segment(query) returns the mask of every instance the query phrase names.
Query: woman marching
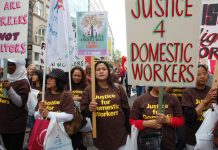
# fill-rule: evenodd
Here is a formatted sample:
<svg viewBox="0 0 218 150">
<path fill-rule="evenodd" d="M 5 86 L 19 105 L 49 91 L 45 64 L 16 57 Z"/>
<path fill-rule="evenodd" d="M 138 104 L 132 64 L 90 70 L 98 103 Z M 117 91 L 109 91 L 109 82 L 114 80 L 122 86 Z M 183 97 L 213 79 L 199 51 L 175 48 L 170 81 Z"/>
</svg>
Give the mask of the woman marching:
<svg viewBox="0 0 218 150">
<path fill-rule="evenodd" d="M 39 90 L 41 92 L 42 92 L 42 88 L 43 78 L 43 72 L 39 70 L 37 70 L 33 73 L 32 78 L 32 83 L 31 87 L 34 89 Z"/>
<path fill-rule="evenodd" d="M 35 112 L 35 119 L 42 117 L 51 119 L 52 116 L 55 115 L 57 121 L 60 122 L 67 122 L 72 120 L 74 116 L 73 117 L 74 111 L 74 102 L 73 102 L 71 94 L 69 92 L 65 92 L 64 90 L 66 79 L 66 77 L 64 71 L 60 69 L 53 69 L 51 73 L 47 75 L 46 86 L 47 89 L 45 93 L 45 101 L 41 103 L 41 99 L 39 99 L 40 101 L 37 106 L 35 110 L 39 110 Z"/>
<path fill-rule="evenodd" d="M 27 114 L 26 108 L 25 108 L 30 88 L 27 77 L 27 74 L 25 66 L 25 60 L 12 59 L 8 59 L 8 73 L 7 80 L 4 80 L 0 85 L 0 133 L 2 137 L 5 147 L 8 150 L 22 150 L 23 146 L 24 137 L 26 128 Z M 3 88 L 5 88 L 7 93 L 7 96 L 3 95 Z"/>
<path fill-rule="evenodd" d="M 130 123 L 131 125 L 135 124 L 135 127 L 139 129 L 138 140 L 138 149 L 141 150 L 161 150 L 159 149 L 168 150 L 174 150 L 176 149 L 176 145 L 175 128 L 178 127 L 182 126 L 184 122 L 184 118 L 182 117 L 182 113 L 181 106 L 178 99 L 175 97 L 167 93 L 164 94 L 163 101 L 163 107 L 162 107 L 165 112 L 166 113 L 157 113 L 158 105 L 158 103 L 159 87 L 153 87 L 152 90 L 147 93 L 142 95 L 136 99 L 133 105 L 130 116 Z"/>
<path fill-rule="evenodd" d="M 71 71 L 71 80 L 72 90 L 71 92 L 74 103 L 80 108 L 80 106 L 82 95 L 84 90 L 88 85 L 86 77 L 84 70 L 80 67 L 76 66 Z M 87 148 L 83 145 L 82 140 L 82 133 L 80 132 L 78 132 L 70 136 L 73 146 L 74 149 L 82 150 L 86 150 Z M 70 90 L 69 86 L 68 85 L 67 90 Z"/>
<path fill-rule="evenodd" d="M 194 150 L 194 145 L 195 147 L 196 141 L 195 134 L 200 126 L 204 119 L 203 117 L 203 113 L 210 107 L 208 107 L 217 97 L 217 87 L 212 89 L 211 89 L 207 86 L 206 85 L 208 78 L 208 71 L 206 66 L 202 64 L 199 64 L 198 67 L 197 81 L 196 88 L 189 88 L 185 89 L 185 90 L 182 97 L 182 106 L 184 115 L 186 120 L 185 129 L 185 134 L 186 146 L 187 150 Z"/>
<path fill-rule="evenodd" d="M 81 104 L 81 108 L 82 114 L 91 118 L 92 112 L 96 112 L 97 116 L 96 118 L 97 128 L 97 137 L 94 141 L 94 145 L 100 150 L 121 150 L 125 148 L 127 134 L 130 133 L 130 126 L 128 122 L 130 108 L 128 102 L 127 97 L 122 87 L 117 84 L 113 83 L 110 78 L 110 71 L 109 67 L 107 63 L 103 61 L 98 61 L 95 65 L 95 73 L 96 87 L 95 91 L 96 93 L 95 98 L 96 102 L 91 102 L 91 88 L 90 86 L 86 88 L 83 94 Z"/>
<path fill-rule="evenodd" d="M 42 92 L 43 75 L 43 72 L 39 70 L 38 70 L 34 71 L 34 72 L 31 78 L 32 82 L 31 83 L 31 88 L 32 88 L 31 90 L 35 97 L 34 97 L 37 101 L 37 97 L 41 96 Z M 28 112 L 27 127 L 31 128 L 30 129 L 30 134 L 31 132 L 31 131 L 33 127 L 35 121 L 34 116 L 34 110 L 33 112 L 31 111 Z M 27 106 L 28 108 L 28 105 Z"/>
</svg>

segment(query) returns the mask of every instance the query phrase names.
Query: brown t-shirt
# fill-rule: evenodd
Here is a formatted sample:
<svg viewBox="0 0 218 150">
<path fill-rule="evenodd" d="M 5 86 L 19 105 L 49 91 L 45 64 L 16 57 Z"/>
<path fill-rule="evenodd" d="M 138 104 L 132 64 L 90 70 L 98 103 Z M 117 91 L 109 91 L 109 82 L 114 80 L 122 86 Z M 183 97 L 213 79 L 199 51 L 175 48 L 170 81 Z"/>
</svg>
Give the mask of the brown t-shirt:
<svg viewBox="0 0 218 150">
<path fill-rule="evenodd" d="M 70 114 L 74 114 L 74 106 L 75 106 L 71 95 L 70 92 L 63 92 L 63 94 L 52 94 L 48 89 L 45 94 L 45 99 L 44 104 L 45 102 L 46 108 L 47 110 L 53 112 L 64 112 Z M 37 103 L 36 110 L 37 111 L 38 109 L 38 105 Z M 41 101 L 41 97 L 40 96 L 39 101 Z"/>
<path fill-rule="evenodd" d="M 206 86 L 205 89 L 201 90 L 194 88 L 189 88 L 185 89 L 182 98 L 182 106 L 185 107 L 189 107 L 195 109 L 196 106 L 201 103 L 201 102 L 206 96 L 210 89 L 210 88 Z M 203 113 L 209 108 L 207 107 L 206 107 L 201 114 L 197 119 L 195 122 L 194 119 L 192 123 L 190 123 L 187 121 L 186 120 L 185 129 L 185 135 L 186 143 L 191 145 L 195 145 L 196 143 L 195 134 L 198 129 L 203 121 L 204 120 Z"/>
<path fill-rule="evenodd" d="M 3 96 L 3 91 L 2 84 L 0 84 L 0 133 L 4 133 L 8 134 L 19 133 L 25 132 L 26 126 L 27 116 L 26 103 L 28 99 L 28 95 L 30 90 L 30 87 L 28 82 L 27 79 L 22 79 L 24 80 L 21 80 L 11 83 L 11 85 L 15 92 L 21 97 L 23 104 L 23 106 L 22 107 L 18 107 L 8 98 Z"/>
<path fill-rule="evenodd" d="M 96 94 L 95 99 L 97 103 L 96 117 L 97 125 L 97 137 L 98 138 L 94 139 L 94 143 L 97 148 L 101 150 L 117 150 L 119 146 L 125 145 L 126 141 L 127 133 L 125 125 L 125 116 L 123 110 L 123 108 L 128 109 L 129 107 L 127 97 L 125 94 L 124 90 L 120 88 L 123 91 L 119 91 L 115 86 L 110 86 L 106 89 L 99 88 L 96 90 Z M 91 88 L 90 86 L 85 89 L 82 97 L 81 106 L 81 111 L 84 111 L 88 109 L 90 101 L 91 101 Z M 121 97 L 123 97 L 122 99 L 121 101 Z"/>
<path fill-rule="evenodd" d="M 158 97 L 154 97 L 149 94 L 151 93 L 147 93 L 140 96 L 136 99 L 134 103 L 129 117 L 135 120 L 149 120 L 156 119 L 156 117 L 158 106 Z M 167 93 L 165 93 L 164 96 L 164 103 L 165 103 L 163 107 L 165 108 L 165 115 L 172 116 L 182 116 L 182 111 L 181 106 L 179 100 L 175 97 Z M 172 127 L 167 125 L 163 125 L 162 132 L 162 138 L 161 149 L 168 150 L 175 150 L 176 145 L 175 128 Z M 146 129 L 140 131 L 139 134 L 141 135 L 145 135 L 148 133 L 154 132 L 155 131 L 159 131 L 159 130 L 151 128 L 144 128 Z"/>
</svg>

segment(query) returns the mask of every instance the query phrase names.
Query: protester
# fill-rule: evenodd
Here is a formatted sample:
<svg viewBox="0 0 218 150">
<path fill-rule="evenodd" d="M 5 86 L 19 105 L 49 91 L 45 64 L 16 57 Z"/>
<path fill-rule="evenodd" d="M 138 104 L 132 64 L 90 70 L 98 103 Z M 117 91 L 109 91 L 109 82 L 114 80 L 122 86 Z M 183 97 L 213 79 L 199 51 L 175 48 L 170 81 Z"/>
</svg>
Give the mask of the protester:
<svg viewBox="0 0 218 150">
<path fill-rule="evenodd" d="M 82 96 L 84 90 L 87 86 L 88 85 L 86 77 L 84 70 L 80 67 L 76 66 L 71 71 L 71 81 L 72 89 L 71 93 L 75 104 L 80 108 L 80 104 Z M 86 150 L 87 148 L 83 145 L 82 140 L 82 134 L 81 132 L 77 132 L 70 137 L 72 141 L 73 147 L 75 149 L 82 150 Z M 67 90 L 71 90 L 70 89 L 68 84 Z"/>
<path fill-rule="evenodd" d="M 95 90 L 96 93 L 95 98 L 96 102 L 91 102 L 91 88 L 90 86 L 86 88 L 83 94 L 81 104 L 81 110 L 82 114 L 91 118 L 91 113 L 96 111 L 97 117 L 96 115 L 97 131 L 97 138 L 94 139 L 94 145 L 100 150 L 119 150 L 124 149 L 126 141 L 127 134 L 130 133 L 130 126 L 128 122 L 129 116 L 129 110 L 130 108 L 128 102 L 127 97 L 122 87 L 117 84 L 113 84 L 110 77 L 110 71 L 109 67 L 107 63 L 103 61 L 98 61 L 95 66 L 96 89 Z"/>
<path fill-rule="evenodd" d="M 42 92 L 43 76 L 43 72 L 39 70 L 37 70 L 33 73 L 32 78 L 32 83 L 31 87 L 32 86 L 31 88 L 38 91 L 37 93 L 39 93 L 36 95 L 41 96 Z M 34 118 L 34 114 L 32 114 L 28 113 L 27 127 L 29 127 L 31 132 L 32 129 L 34 124 L 35 119 Z"/>
<path fill-rule="evenodd" d="M 25 66 L 25 60 L 19 59 L 21 60 L 15 59 L 9 59 L 8 62 L 8 74 L 7 79 L 3 81 L 0 85 L 0 134 L 1 134 L 4 145 L 7 150 L 22 150 L 26 126 L 27 117 L 26 104 L 27 101 L 30 88 L 27 77 L 27 74 Z M 6 89 L 7 95 L 3 95 L 3 89 Z"/>
<path fill-rule="evenodd" d="M 129 85 L 128 82 L 128 76 L 126 71 L 125 76 L 125 81 L 124 79 L 125 82 L 126 92 L 129 98 L 130 96 L 131 98 L 131 93 L 132 85 Z"/>
<path fill-rule="evenodd" d="M 112 69 L 111 74 L 111 78 L 113 83 L 120 83 L 121 79 L 120 76 L 119 71 L 116 67 L 115 69 Z"/>
<path fill-rule="evenodd" d="M 40 91 L 41 93 L 42 91 L 43 77 L 43 72 L 39 70 L 37 70 L 33 73 L 32 78 L 32 88 Z"/>
<path fill-rule="evenodd" d="M 198 129 L 203 121 L 203 114 L 208 108 L 209 104 L 215 100 L 217 95 L 217 88 L 211 89 L 207 86 L 206 85 L 208 77 L 208 71 L 205 65 L 199 64 L 198 66 L 198 70 L 196 88 L 189 88 L 185 89 L 185 90 L 182 97 L 182 106 L 184 115 L 186 120 L 185 129 L 185 134 L 186 146 L 187 150 L 194 150 L 194 145 L 195 147 L 196 141 L 195 134 Z"/>
<path fill-rule="evenodd" d="M 203 62 L 202 65 L 204 65 L 208 71 L 208 77 L 206 85 L 209 87 L 213 86 L 212 85 L 213 79 L 213 73 L 212 75 L 210 71 L 209 73 L 209 70 L 207 69 L 209 69 L 207 64 Z"/>
<path fill-rule="evenodd" d="M 167 93 L 164 94 L 163 106 L 162 108 L 164 109 L 165 113 L 157 113 L 158 103 L 158 101 L 159 87 L 153 87 L 151 91 L 138 97 L 135 101 L 132 108 L 130 116 L 130 124 L 133 125 L 133 124 L 139 129 L 138 140 L 138 149 L 141 150 L 156 150 L 160 149 L 167 150 L 175 150 L 176 146 L 175 128 L 183 125 L 184 121 L 182 114 L 181 106 L 178 99 L 175 97 Z"/>
<path fill-rule="evenodd" d="M 90 85 L 91 83 L 91 69 L 90 65 L 88 65 L 86 66 L 86 70 L 85 74 L 86 72 L 86 77 Z"/>
<path fill-rule="evenodd" d="M 74 103 L 71 94 L 68 92 L 64 92 L 66 77 L 64 71 L 60 69 L 53 69 L 51 73 L 47 75 L 46 85 L 47 89 L 45 93 L 45 98 L 44 102 L 40 101 L 42 100 L 40 96 L 39 102 L 36 108 L 37 111 L 35 113 L 35 118 L 43 117 L 46 118 L 50 118 L 54 115 L 56 116 L 56 120 L 59 122 L 67 122 L 72 120 L 73 119 L 74 109 Z"/>
<path fill-rule="evenodd" d="M 32 76 L 36 69 L 36 68 L 35 64 L 30 64 L 27 68 L 27 76 L 29 80 L 30 84 L 32 84 Z"/>
<path fill-rule="evenodd" d="M 125 70 L 121 65 L 119 68 L 121 80 L 120 82 L 121 86 L 123 84 L 123 80 L 125 76 Z"/>
</svg>

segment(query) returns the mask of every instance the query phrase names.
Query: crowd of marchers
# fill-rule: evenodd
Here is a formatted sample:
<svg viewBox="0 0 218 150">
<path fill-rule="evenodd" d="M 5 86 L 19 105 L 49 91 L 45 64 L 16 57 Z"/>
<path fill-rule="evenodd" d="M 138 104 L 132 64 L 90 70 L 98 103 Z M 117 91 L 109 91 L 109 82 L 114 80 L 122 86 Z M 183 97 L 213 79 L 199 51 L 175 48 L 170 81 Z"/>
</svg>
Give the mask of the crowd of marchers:
<svg viewBox="0 0 218 150">
<path fill-rule="evenodd" d="M 74 150 L 85 150 L 91 146 L 96 149 L 101 150 L 125 150 L 128 135 L 132 134 L 131 127 L 133 125 L 138 129 L 137 144 L 139 150 L 194 150 L 196 143 L 196 133 L 204 120 L 204 112 L 213 107 L 212 103 L 218 103 L 218 87 L 212 88 L 210 82 L 213 75 L 209 74 L 207 65 L 203 64 L 198 64 L 198 69 L 196 79 L 196 87 L 190 88 L 164 87 L 162 112 L 158 112 L 158 105 L 159 87 L 152 87 L 141 85 L 136 86 L 137 97 L 134 101 L 133 105 L 131 109 L 127 97 L 131 97 L 132 85 L 128 85 L 128 78 L 126 70 L 122 67 L 115 67 L 111 64 L 105 61 L 97 61 L 94 66 L 95 76 L 93 81 L 91 74 L 91 68 L 88 64 L 85 69 L 78 66 L 72 68 L 69 75 L 61 69 L 57 68 L 52 69 L 46 76 L 45 83 L 45 91 L 43 91 L 43 70 L 37 70 L 35 64 L 30 64 L 27 68 L 25 60 L 13 59 L 8 59 L 7 68 L 7 77 L 3 77 L 4 68 L 0 67 L 0 134 L 1 138 L 0 149 L 17 150 L 28 149 L 28 139 L 25 143 L 23 139 L 31 137 L 31 132 L 34 128 L 35 119 L 43 118 L 50 119 L 55 115 L 57 122 L 67 123 L 75 119 L 75 107 L 79 108 L 81 113 L 84 118 L 92 118 L 92 113 L 96 111 L 96 124 L 97 138 L 92 139 L 91 134 L 92 130 L 88 131 L 79 131 L 69 136 Z M 27 106 L 29 94 L 33 88 L 37 92 L 37 103 L 33 113 L 29 112 Z M 218 123 L 212 130 L 214 147 L 218 147 Z M 92 100 L 92 85 L 95 80 L 95 101 Z M 92 142 L 87 145 L 87 136 Z M 44 100 L 41 99 L 44 93 Z"/>
</svg>

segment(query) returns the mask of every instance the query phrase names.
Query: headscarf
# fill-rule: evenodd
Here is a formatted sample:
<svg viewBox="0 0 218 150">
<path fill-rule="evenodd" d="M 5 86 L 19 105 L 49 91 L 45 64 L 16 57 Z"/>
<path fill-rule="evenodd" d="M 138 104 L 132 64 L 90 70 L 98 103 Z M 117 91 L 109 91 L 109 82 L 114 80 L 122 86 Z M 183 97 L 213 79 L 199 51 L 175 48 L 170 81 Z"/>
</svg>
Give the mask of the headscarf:
<svg viewBox="0 0 218 150">
<path fill-rule="evenodd" d="M 13 82 L 18 81 L 23 79 L 27 79 L 27 72 L 25 67 L 26 61 L 25 63 L 25 59 L 8 59 L 8 61 L 14 63 L 16 65 L 16 69 L 14 73 L 12 74 L 8 74 L 8 75 L 7 77 L 10 82 Z"/>
</svg>

